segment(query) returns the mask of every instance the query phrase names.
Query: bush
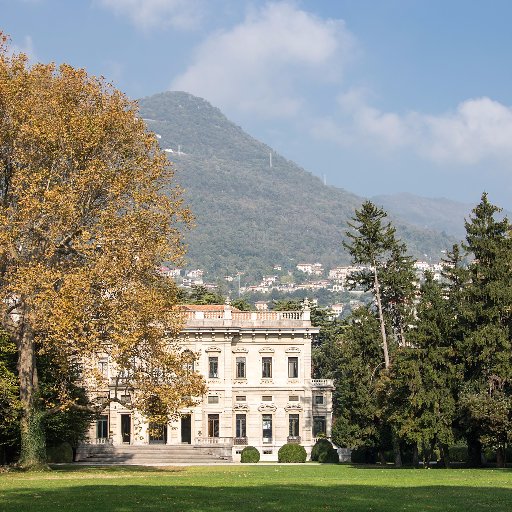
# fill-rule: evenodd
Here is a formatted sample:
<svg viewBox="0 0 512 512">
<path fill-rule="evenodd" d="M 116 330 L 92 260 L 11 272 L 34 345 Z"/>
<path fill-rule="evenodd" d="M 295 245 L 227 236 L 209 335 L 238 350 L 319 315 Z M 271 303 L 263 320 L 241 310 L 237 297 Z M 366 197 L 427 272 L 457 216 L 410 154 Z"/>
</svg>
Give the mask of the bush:
<svg viewBox="0 0 512 512">
<path fill-rule="evenodd" d="M 57 446 L 47 446 L 47 458 L 49 463 L 69 463 L 73 462 L 73 452 L 72 448 L 70 444 L 65 442 Z"/>
<path fill-rule="evenodd" d="M 334 448 L 328 449 L 330 450 L 320 452 L 318 458 L 318 462 L 323 463 L 339 463 L 339 455 L 336 449 Z"/>
<path fill-rule="evenodd" d="M 449 447 L 449 457 L 451 462 L 468 462 L 468 449 L 466 445 L 454 445 Z"/>
<path fill-rule="evenodd" d="M 307 455 L 306 451 L 304 447 L 298 444 L 293 443 L 289 443 L 284 445 L 279 449 L 278 454 L 278 462 L 283 463 L 303 463 L 306 461 Z"/>
<path fill-rule="evenodd" d="M 242 450 L 241 455 L 241 462 L 244 463 L 255 463 L 259 462 L 260 458 L 260 453 L 258 449 L 252 446 L 247 446 Z"/>
<path fill-rule="evenodd" d="M 311 454 L 311 461 L 319 461 L 320 454 L 329 451 L 333 449 L 333 445 L 329 440 L 324 438 L 320 438 L 315 444 L 312 449 Z"/>
</svg>

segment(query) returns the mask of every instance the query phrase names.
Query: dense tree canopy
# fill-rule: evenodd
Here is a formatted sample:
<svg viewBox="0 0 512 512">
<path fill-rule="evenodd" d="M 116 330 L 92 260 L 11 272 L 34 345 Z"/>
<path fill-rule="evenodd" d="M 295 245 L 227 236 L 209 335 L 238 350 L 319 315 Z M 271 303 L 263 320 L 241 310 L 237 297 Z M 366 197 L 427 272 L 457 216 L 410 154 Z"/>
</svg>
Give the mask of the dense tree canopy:
<svg viewBox="0 0 512 512">
<path fill-rule="evenodd" d="M 94 388 L 97 384 L 96 358 L 106 353 L 118 370 L 130 376 L 133 384 L 144 392 L 134 397 L 134 404 L 147 414 L 172 415 L 183 405 L 183 397 L 200 395 L 203 391 L 202 378 L 187 371 L 180 348 L 172 341 L 181 323 L 175 307 L 177 293 L 173 282 L 160 276 L 155 270 L 163 261 L 176 261 L 183 253 L 179 224 L 188 222 L 190 214 L 182 205 L 179 188 L 172 185 L 172 171 L 153 134 L 148 132 L 135 107 L 124 95 L 103 81 L 69 65 L 37 64 L 30 66 L 24 54 L 10 54 L 4 36 L 0 43 L 0 317 L 3 328 L 17 347 L 19 384 L 22 413 L 21 427 L 22 441 L 21 464 L 25 466 L 39 465 L 44 461 L 44 439 L 40 436 L 42 419 L 52 411 L 73 406 L 76 402 L 66 385 L 61 387 L 51 405 L 44 402 L 39 385 L 38 362 L 43 355 L 50 358 L 50 365 L 65 375 L 73 365 L 82 364 L 84 383 Z"/>
</svg>

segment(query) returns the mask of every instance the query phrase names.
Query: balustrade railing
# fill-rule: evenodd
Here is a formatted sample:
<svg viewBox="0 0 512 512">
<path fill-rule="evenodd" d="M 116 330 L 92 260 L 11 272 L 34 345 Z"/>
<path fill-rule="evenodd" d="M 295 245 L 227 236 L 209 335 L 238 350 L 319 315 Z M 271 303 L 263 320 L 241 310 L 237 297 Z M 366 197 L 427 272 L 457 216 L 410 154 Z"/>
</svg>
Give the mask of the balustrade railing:
<svg viewBox="0 0 512 512">
<path fill-rule="evenodd" d="M 232 445 L 233 443 L 233 438 L 231 437 L 196 437 L 195 440 L 196 445 Z"/>
</svg>

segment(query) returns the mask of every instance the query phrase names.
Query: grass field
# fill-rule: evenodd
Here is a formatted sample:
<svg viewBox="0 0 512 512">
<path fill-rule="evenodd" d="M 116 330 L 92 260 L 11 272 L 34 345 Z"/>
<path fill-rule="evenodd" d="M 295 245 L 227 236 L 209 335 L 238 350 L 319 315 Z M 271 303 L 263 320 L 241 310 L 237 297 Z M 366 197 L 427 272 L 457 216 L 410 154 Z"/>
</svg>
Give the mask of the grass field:
<svg viewBox="0 0 512 512">
<path fill-rule="evenodd" d="M 338 465 L 277 465 L 146 468 L 136 467 L 59 467 L 48 473 L 26 473 L 14 472 L 0 473 L 0 512 L 48 512 L 53 511 L 91 512 L 168 511 L 178 512 L 271 511 L 307 512 L 314 511 L 447 511 L 512 511 L 512 470 L 479 470 L 457 469 L 444 470 L 400 469 Z"/>
</svg>

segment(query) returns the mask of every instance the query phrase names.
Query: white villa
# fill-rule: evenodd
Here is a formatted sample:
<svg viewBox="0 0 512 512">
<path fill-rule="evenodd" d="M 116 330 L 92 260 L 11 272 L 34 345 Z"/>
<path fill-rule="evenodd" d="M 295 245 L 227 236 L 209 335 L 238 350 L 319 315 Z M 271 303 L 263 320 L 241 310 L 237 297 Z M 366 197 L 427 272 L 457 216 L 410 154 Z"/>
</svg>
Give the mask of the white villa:
<svg viewBox="0 0 512 512">
<path fill-rule="evenodd" d="M 311 341 L 319 330 L 311 325 L 310 312 L 307 304 L 303 311 L 262 311 L 242 312 L 228 305 L 189 306 L 185 308 L 186 323 L 180 335 L 184 346 L 199 355 L 196 367 L 206 380 L 208 391 L 199 405 L 182 411 L 180 419 L 164 427 L 159 434 L 150 434 L 147 423 L 138 413 L 117 403 L 112 403 L 91 427 L 89 434 L 90 444 L 107 444 L 115 446 L 159 444 L 163 445 L 209 447 L 228 460 L 239 460 L 241 451 L 247 444 L 257 447 L 263 460 L 277 460 L 278 449 L 288 442 L 301 443 L 309 452 L 319 434 L 330 436 L 331 428 L 333 380 L 311 378 Z M 103 371 L 111 371 L 107 366 Z"/>
</svg>

